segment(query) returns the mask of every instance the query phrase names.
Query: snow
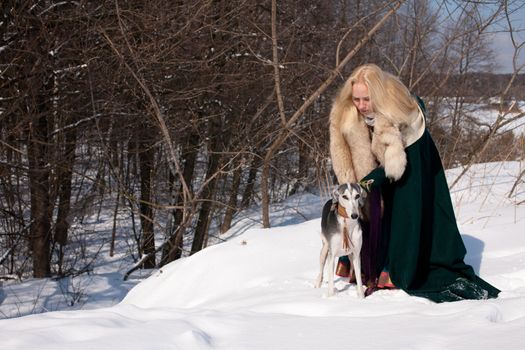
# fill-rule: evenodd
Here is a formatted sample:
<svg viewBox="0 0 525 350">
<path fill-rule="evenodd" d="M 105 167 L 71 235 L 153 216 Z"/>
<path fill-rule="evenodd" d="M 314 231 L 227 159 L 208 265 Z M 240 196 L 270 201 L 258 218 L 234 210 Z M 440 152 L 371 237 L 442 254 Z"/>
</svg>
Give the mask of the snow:
<svg viewBox="0 0 525 350">
<path fill-rule="evenodd" d="M 503 111 L 504 115 L 502 122 L 508 122 L 508 124 L 502 127 L 501 130 L 502 132 L 507 131 L 512 131 L 517 135 L 521 135 L 525 134 L 525 119 L 522 114 L 525 109 L 525 101 L 518 101 L 514 107 L 518 111 Z M 476 108 L 476 104 L 471 104 L 469 108 L 473 108 L 471 112 L 475 117 L 478 122 L 484 123 L 487 125 L 493 125 L 495 121 L 495 117 L 497 117 L 497 113 L 492 110 L 485 108 L 481 105 Z"/>
<path fill-rule="evenodd" d="M 468 251 L 466 259 L 482 277 L 503 291 L 497 299 L 436 304 L 424 299 L 410 296 L 399 290 L 377 292 L 363 300 L 357 298 L 355 287 L 342 278 L 336 278 L 337 295 L 326 297 L 326 282 L 320 290 L 313 287 L 317 273 L 321 241 L 319 236 L 321 197 L 310 194 L 297 195 L 271 207 L 273 229 L 262 229 L 260 225 L 260 208 L 254 208 L 237 216 L 235 226 L 222 237 L 225 241 L 163 267 L 125 293 L 138 279 L 123 284 L 117 279 L 121 274 L 108 272 L 99 276 L 94 273 L 90 289 L 83 290 L 92 296 L 91 310 L 55 311 L 1 320 L 2 349 L 200 349 L 319 349 L 323 348 L 460 349 L 483 349 L 520 348 L 525 340 L 525 222 L 525 183 L 521 182 L 509 198 L 508 193 L 525 165 L 522 161 L 475 165 L 453 189 L 452 194 L 460 229 Z M 34 280 L 17 285 L 25 285 L 26 291 L 17 290 L 20 299 L 37 291 L 43 280 Z M 453 169 L 446 172 L 450 182 L 458 175 L 461 169 Z M 0 311 L 5 312 L 5 303 L 11 300 L 9 295 L 4 295 Z"/>
<path fill-rule="evenodd" d="M 499 128 L 499 133 L 509 132 L 512 131 L 516 136 L 525 134 L 525 119 L 523 116 L 525 109 L 525 101 L 507 101 L 512 108 L 509 111 L 509 106 L 504 108 L 501 112 L 499 111 L 500 97 L 491 97 L 487 102 L 479 103 L 467 103 L 462 106 L 462 111 L 468 118 L 463 118 L 465 123 L 466 120 L 475 121 L 479 128 L 487 131 L 489 126 L 493 126 L 500 113 L 502 116 L 501 123 L 506 124 Z M 446 98 L 441 110 L 440 115 L 449 116 L 453 115 L 453 107 L 454 103 L 453 99 Z M 450 120 L 448 117 L 440 121 L 446 125 Z M 472 125 L 464 125 L 467 130 L 473 127 Z"/>
</svg>

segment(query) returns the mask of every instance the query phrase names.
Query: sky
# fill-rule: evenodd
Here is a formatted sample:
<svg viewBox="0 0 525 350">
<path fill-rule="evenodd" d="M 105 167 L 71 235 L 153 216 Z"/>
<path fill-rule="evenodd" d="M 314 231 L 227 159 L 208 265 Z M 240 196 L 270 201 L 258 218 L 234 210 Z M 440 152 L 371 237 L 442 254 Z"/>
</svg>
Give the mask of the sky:
<svg viewBox="0 0 525 350">
<path fill-rule="evenodd" d="M 492 48 L 495 54 L 495 59 L 498 66 L 495 72 L 502 73 L 509 73 L 513 72 L 513 67 L 512 63 L 513 57 L 515 51 L 508 31 L 505 33 L 503 28 L 507 28 L 508 24 L 504 21 L 493 26 L 492 29 L 494 33 L 489 40 Z M 518 1 L 518 6 L 515 6 L 515 11 L 510 16 L 512 26 L 515 33 L 515 39 L 517 44 L 525 42 L 525 2 L 522 2 Z M 525 64 L 525 48 L 519 49 L 517 64 L 521 65 Z"/>
<path fill-rule="evenodd" d="M 469 349 L 486 350 L 522 348 L 525 337 L 525 204 L 525 182 L 521 182 L 509 198 L 509 193 L 525 164 L 521 161 L 474 165 L 451 191 L 459 227 L 468 252 L 465 259 L 483 279 L 503 290 L 497 299 L 436 304 L 424 299 L 410 296 L 400 290 L 379 291 L 364 299 L 357 298 L 356 287 L 343 278 L 336 277 L 337 295 L 328 298 L 326 282 L 318 290 L 313 286 L 319 270 L 320 236 L 320 210 L 325 199 L 310 193 L 299 194 L 271 206 L 272 229 L 261 229 L 260 208 L 255 207 L 236 215 L 233 228 L 221 237 L 224 241 L 156 270 L 147 279 L 134 274 L 130 282 L 119 282 L 129 265 L 113 270 L 124 262 L 120 257 L 100 263 L 91 274 L 101 277 L 74 289 L 84 294 L 85 302 L 79 311 L 58 304 L 60 293 L 52 281 L 35 280 L 4 286 L 0 309 L 3 315 L 23 316 L 0 320 L 1 350 L 22 349 L 68 349 L 83 350 L 106 349 L 229 349 L 379 349 Z M 447 170 L 449 183 L 457 177 L 461 169 Z M 30 315 L 32 306 L 35 313 L 54 306 L 56 311 Z M 106 246 L 99 256 L 108 258 Z M 111 223 L 109 214 L 100 219 Z"/>
</svg>

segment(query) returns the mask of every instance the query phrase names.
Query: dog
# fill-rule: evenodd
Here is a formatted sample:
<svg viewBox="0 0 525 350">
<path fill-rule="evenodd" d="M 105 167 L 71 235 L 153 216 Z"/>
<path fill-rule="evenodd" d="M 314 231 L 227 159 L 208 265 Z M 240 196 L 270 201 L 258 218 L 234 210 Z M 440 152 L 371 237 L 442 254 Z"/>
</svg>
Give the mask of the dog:
<svg viewBox="0 0 525 350">
<path fill-rule="evenodd" d="M 362 245 L 361 210 L 364 204 L 366 196 L 366 192 L 358 184 L 352 183 L 347 183 L 339 186 L 333 191 L 332 199 L 327 201 L 323 208 L 321 222 L 321 229 L 322 247 L 320 255 L 320 271 L 315 285 L 316 289 L 321 287 L 326 261 L 328 257 L 329 272 L 328 279 L 328 295 L 332 297 L 335 293 L 334 280 L 335 269 L 338 257 L 347 255 L 352 263 L 357 285 L 357 297 L 364 298 L 362 283 L 360 253 Z"/>
</svg>

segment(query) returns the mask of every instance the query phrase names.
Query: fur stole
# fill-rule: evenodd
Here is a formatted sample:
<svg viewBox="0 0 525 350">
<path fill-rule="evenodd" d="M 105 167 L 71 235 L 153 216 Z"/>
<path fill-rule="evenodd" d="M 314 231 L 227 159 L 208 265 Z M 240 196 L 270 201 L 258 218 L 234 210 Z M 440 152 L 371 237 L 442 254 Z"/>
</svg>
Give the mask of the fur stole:
<svg viewBox="0 0 525 350">
<path fill-rule="evenodd" d="M 395 181 L 400 179 L 404 172 L 407 162 L 405 148 L 419 139 L 423 134 L 425 127 L 423 112 L 419 109 L 397 121 L 380 114 L 376 114 L 373 131 L 368 127 L 361 116 L 350 109 L 355 107 L 346 103 L 340 103 L 337 99 L 332 108 L 330 116 L 330 151 L 333 168 L 339 183 L 356 182 L 360 180 L 379 165 L 384 167 L 386 176 Z"/>
</svg>

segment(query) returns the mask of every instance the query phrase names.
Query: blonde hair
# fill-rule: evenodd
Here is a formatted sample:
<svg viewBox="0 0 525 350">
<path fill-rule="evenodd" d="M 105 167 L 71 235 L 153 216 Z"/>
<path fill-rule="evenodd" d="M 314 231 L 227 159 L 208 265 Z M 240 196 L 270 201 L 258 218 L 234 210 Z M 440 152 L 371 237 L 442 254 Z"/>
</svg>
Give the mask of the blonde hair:
<svg viewBox="0 0 525 350">
<path fill-rule="evenodd" d="M 418 108 L 416 100 L 414 99 L 408 89 L 396 76 L 384 71 L 375 64 L 365 64 L 356 68 L 345 83 L 336 99 L 337 102 L 349 109 L 350 113 L 356 118 L 358 113 L 357 108 L 353 105 L 352 96 L 352 88 L 354 84 L 361 83 L 367 86 L 373 112 L 383 116 L 392 122 L 397 124 L 406 123 L 410 114 Z"/>
</svg>

